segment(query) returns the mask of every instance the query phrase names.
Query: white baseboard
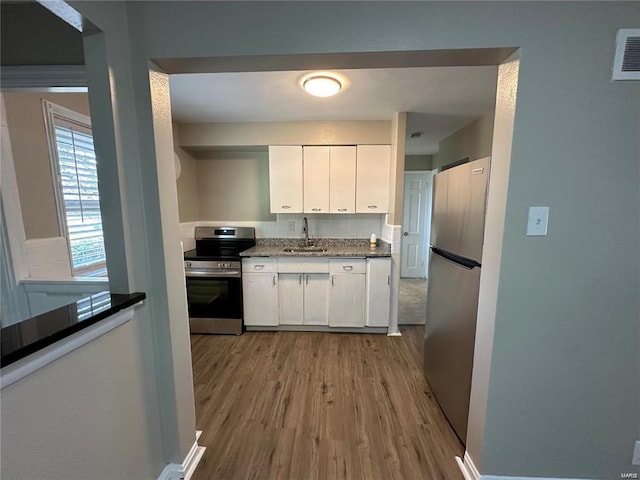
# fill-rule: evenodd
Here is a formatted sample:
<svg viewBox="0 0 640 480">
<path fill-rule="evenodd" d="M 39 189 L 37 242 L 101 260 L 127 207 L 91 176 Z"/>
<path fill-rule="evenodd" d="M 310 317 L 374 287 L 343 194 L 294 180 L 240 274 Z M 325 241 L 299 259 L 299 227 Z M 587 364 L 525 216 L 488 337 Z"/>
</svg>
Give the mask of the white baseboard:
<svg viewBox="0 0 640 480">
<path fill-rule="evenodd" d="M 184 474 L 184 480 L 190 480 L 190 479 L 198 465 L 206 449 L 205 447 L 197 445 L 198 440 L 202 433 L 202 431 L 196 431 L 196 440 L 193 445 L 190 451 L 184 461 L 182 466 Z"/>
<path fill-rule="evenodd" d="M 466 480 L 480 480 L 481 478 L 479 473 L 469 454 L 465 450 L 464 458 L 464 462 L 460 457 L 456 456 L 455 458 L 458 465 L 465 479 Z"/>
<path fill-rule="evenodd" d="M 511 476 L 503 476 L 485 475 L 481 475 L 479 480 L 589 480 L 587 479 L 568 478 L 550 477 L 527 477 L 517 476 L 519 477 Z"/>
<path fill-rule="evenodd" d="M 464 457 L 464 461 L 457 456 L 455 458 L 459 468 L 464 476 L 465 480 L 588 480 L 586 479 L 580 479 L 541 477 L 504 476 L 494 475 L 481 475 L 475 465 L 468 452 L 465 451 Z"/>
<path fill-rule="evenodd" d="M 206 447 L 199 446 L 197 442 L 203 431 L 196 431 L 196 440 L 184 460 L 182 464 L 172 463 L 166 465 L 157 480 L 190 480 L 206 449 Z"/>
<path fill-rule="evenodd" d="M 169 463 L 171 464 L 167 464 L 159 476 L 157 480 L 179 480 L 183 479 L 183 469 L 181 464 L 173 463 Z"/>
</svg>

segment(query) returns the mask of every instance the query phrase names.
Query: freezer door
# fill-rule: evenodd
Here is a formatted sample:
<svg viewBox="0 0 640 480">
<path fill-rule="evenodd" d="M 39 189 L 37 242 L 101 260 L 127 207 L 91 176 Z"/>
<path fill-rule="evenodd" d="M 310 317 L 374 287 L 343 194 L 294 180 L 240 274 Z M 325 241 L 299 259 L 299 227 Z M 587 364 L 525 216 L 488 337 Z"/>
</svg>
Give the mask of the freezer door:
<svg viewBox="0 0 640 480">
<path fill-rule="evenodd" d="M 466 439 L 475 336 L 480 272 L 480 268 L 467 269 L 440 256 L 431 252 L 430 261 L 424 346 L 424 368 L 425 376 L 438 402 L 446 416 L 463 443 Z"/>
<path fill-rule="evenodd" d="M 486 200 L 490 158 L 488 157 L 452 168 L 436 175 L 434 179 L 434 188 L 431 244 L 437 247 L 480 262 L 482 254 Z"/>
<path fill-rule="evenodd" d="M 455 233 L 455 226 L 448 219 L 449 214 L 448 209 L 449 197 L 448 193 L 449 185 L 449 179 L 452 170 L 447 170 L 434 176 L 432 207 L 431 234 L 430 241 L 431 245 L 442 246 L 441 248 L 445 248 L 450 251 L 456 251 L 456 246 L 455 241 L 458 238 Z"/>
<path fill-rule="evenodd" d="M 487 192 L 490 164 L 489 157 L 467 163 L 463 183 L 467 193 L 465 194 L 466 203 L 460 207 L 461 217 L 461 235 L 459 255 L 481 262 L 483 246 Z"/>
</svg>

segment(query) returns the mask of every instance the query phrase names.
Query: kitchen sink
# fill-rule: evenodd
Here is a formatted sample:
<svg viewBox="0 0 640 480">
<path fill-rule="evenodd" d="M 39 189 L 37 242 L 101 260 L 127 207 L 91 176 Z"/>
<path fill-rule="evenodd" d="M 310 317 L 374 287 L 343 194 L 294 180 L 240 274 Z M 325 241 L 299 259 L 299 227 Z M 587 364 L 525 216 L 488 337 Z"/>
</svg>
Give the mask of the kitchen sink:
<svg viewBox="0 0 640 480">
<path fill-rule="evenodd" d="M 310 247 L 288 248 L 283 249 L 284 252 L 289 253 L 323 253 L 327 252 L 327 249 L 321 247 L 317 247 L 311 246 Z"/>
</svg>

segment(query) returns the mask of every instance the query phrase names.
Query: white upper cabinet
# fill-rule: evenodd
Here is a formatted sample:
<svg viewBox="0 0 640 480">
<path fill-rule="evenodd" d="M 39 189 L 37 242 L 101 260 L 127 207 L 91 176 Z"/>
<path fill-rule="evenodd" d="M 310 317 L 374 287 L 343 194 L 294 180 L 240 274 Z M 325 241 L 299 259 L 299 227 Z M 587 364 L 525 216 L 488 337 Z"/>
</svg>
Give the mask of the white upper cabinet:
<svg viewBox="0 0 640 480">
<path fill-rule="evenodd" d="M 390 145 L 359 145 L 352 146 L 269 146 L 270 201 L 272 213 L 387 213 L 389 202 L 390 160 Z"/>
<path fill-rule="evenodd" d="M 330 148 L 330 166 L 329 199 L 330 213 L 355 213 L 356 181 L 356 146 L 336 146 Z"/>
<path fill-rule="evenodd" d="M 301 146 L 269 146 L 269 171 L 270 197 L 271 213 L 299 213 L 303 212 L 303 158 Z"/>
<path fill-rule="evenodd" d="M 356 193 L 356 213 L 384 213 L 388 212 L 389 192 L 390 168 L 390 145 L 357 145 L 357 170 Z"/>
<path fill-rule="evenodd" d="M 303 162 L 304 194 L 303 211 L 306 213 L 329 213 L 330 167 L 330 147 L 320 146 L 305 146 L 303 149 Z"/>
</svg>

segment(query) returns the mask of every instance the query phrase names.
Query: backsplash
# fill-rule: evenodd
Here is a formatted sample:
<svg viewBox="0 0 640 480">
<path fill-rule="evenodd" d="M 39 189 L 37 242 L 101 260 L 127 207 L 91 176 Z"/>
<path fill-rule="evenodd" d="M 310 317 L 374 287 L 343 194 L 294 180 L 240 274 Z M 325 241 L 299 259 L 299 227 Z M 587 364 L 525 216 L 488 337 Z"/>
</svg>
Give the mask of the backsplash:
<svg viewBox="0 0 640 480">
<path fill-rule="evenodd" d="M 203 221 L 184 223 L 180 223 L 183 248 L 187 251 L 194 243 L 193 239 L 195 226 L 220 226 L 229 225 L 256 228 L 256 238 L 302 238 L 302 220 L 306 215 L 309 225 L 309 233 L 311 238 L 325 237 L 338 238 L 369 238 L 373 232 L 380 238 L 386 215 L 371 214 L 336 215 L 328 214 L 278 214 L 276 222 L 224 221 Z"/>
</svg>

